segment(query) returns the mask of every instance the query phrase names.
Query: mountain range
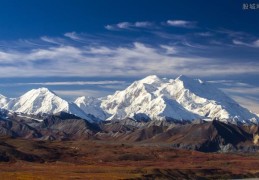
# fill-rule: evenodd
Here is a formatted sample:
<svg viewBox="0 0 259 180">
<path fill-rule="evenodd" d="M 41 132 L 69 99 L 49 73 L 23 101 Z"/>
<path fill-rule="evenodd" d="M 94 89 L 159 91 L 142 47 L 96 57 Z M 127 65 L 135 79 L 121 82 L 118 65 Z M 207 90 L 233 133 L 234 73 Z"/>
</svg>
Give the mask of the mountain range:
<svg viewBox="0 0 259 180">
<path fill-rule="evenodd" d="M 1 108 L 15 112 L 18 112 L 26 114 L 35 114 L 33 115 L 42 114 L 53 114 L 61 112 L 65 112 L 73 114 L 87 120 L 91 122 L 93 122 L 93 120 L 92 116 L 88 115 L 81 109 L 75 104 L 71 102 L 69 102 L 61 98 L 53 92 L 46 88 L 40 88 L 38 89 L 33 89 L 29 91 L 23 95 L 17 98 L 8 98 L 2 95 L 0 96 L 0 100 Z"/>
<path fill-rule="evenodd" d="M 240 105 L 212 84 L 203 81 L 199 79 L 192 79 L 182 75 L 175 79 L 160 78 L 154 75 L 150 75 L 143 79 L 134 82 L 124 90 L 115 92 L 115 93 L 102 98 L 86 97 L 85 96 L 77 98 L 74 102 L 69 102 L 63 99 L 53 92 L 46 88 L 33 89 L 18 98 L 10 98 L 0 95 L 0 108 L 15 112 L 26 114 L 55 114 L 61 112 L 66 112 L 85 119 L 90 122 L 94 122 L 112 120 L 117 120 L 129 118 L 139 121 L 149 121 L 156 120 L 161 121 L 165 120 L 182 121 L 191 121 L 199 119 L 211 121 L 216 120 L 234 123 L 258 124 L 259 120 L 258 116 Z"/>
<path fill-rule="evenodd" d="M 195 150 L 206 152 L 259 152 L 259 127 L 256 125 L 246 125 L 226 123 L 217 120 L 209 121 L 198 120 L 182 122 L 180 121 L 164 121 L 156 120 L 145 122 L 147 121 L 136 121 L 130 118 L 118 120 L 103 121 L 91 123 L 86 120 L 69 113 L 64 112 L 60 112 L 53 115 L 47 114 L 30 115 L 21 113 L 10 112 L 6 110 L 0 110 L 0 137 L 14 138 L 18 138 L 49 141 L 59 140 L 71 140 L 75 141 L 82 140 L 97 140 L 101 142 L 112 143 L 134 143 L 146 145 L 151 145 L 184 149 Z"/>
<path fill-rule="evenodd" d="M 185 76 L 180 76 L 175 79 L 160 78 L 153 75 L 134 82 L 124 90 L 117 91 L 113 94 L 101 98 L 87 97 L 85 96 L 77 98 L 74 102 L 69 102 L 61 98 L 57 94 L 46 88 L 33 89 L 18 98 L 10 98 L 0 95 L 0 136 L 4 137 L 19 138 L 42 140 L 79 140 L 83 139 L 98 140 L 108 142 L 122 142 L 162 145 L 176 148 L 189 149 L 207 152 L 231 152 L 235 151 L 250 152 L 259 152 L 259 117 L 240 105 L 216 87 L 208 83 L 198 79 L 192 79 Z"/>
</svg>

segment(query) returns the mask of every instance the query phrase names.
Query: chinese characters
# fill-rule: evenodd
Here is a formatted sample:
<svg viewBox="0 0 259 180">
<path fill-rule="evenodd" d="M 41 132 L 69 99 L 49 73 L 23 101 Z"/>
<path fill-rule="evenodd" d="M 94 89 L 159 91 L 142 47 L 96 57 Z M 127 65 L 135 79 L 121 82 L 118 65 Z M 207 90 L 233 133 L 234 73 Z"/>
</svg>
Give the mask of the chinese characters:
<svg viewBox="0 0 259 180">
<path fill-rule="evenodd" d="M 242 8 L 244 10 L 259 10 L 259 3 L 243 3 Z"/>
</svg>

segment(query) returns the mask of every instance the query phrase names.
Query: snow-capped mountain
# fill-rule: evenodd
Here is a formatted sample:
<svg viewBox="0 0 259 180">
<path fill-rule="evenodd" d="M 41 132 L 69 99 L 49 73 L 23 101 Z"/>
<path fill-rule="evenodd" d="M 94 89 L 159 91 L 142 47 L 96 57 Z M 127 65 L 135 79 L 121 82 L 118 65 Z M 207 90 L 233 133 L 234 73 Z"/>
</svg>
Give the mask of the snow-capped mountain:
<svg viewBox="0 0 259 180">
<path fill-rule="evenodd" d="M 81 110 L 78 106 L 73 103 L 68 102 L 64 100 L 51 91 L 46 88 L 41 88 L 37 89 L 33 89 L 21 96 L 22 97 L 10 99 L 10 101 L 3 106 L 1 106 L 5 109 L 23 113 L 28 114 L 40 114 L 38 113 L 54 114 L 63 111 L 69 113 L 74 114 L 89 121 L 93 121 L 92 120 L 89 115 L 88 115 Z"/>
<path fill-rule="evenodd" d="M 86 96 L 82 96 L 82 97 L 77 98 L 74 103 L 84 111 L 85 113 L 94 115 L 96 117 L 103 120 L 107 118 L 107 114 L 104 112 L 100 106 L 101 104 L 101 99 L 99 98 L 90 97 Z"/>
<path fill-rule="evenodd" d="M 145 116 L 151 119 L 160 119 L 158 120 L 166 119 L 191 120 L 200 118 L 205 119 L 218 119 L 222 121 L 229 121 L 234 122 L 239 121 L 244 122 L 252 122 L 259 123 L 259 118 L 254 114 L 253 114 L 246 109 L 242 107 L 236 102 L 214 86 L 198 79 L 196 81 L 185 76 L 181 76 L 175 79 L 167 79 L 165 78 L 161 79 L 154 75 L 153 76 L 149 76 L 139 81 L 136 81 L 123 91 L 118 91 L 114 94 L 106 97 L 101 104 L 101 108 L 111 116 L 107 119 L 123 119 L 130 116 L 131 118 Z"/>
<path fill-rule="evenodd" d="M 149 76 L 139 81 L 136 81 L 123 91 L 118 91 L 113 95 L 108 96 L 102 103 L 101 106 L 105 111 L 112 115 L 107 119 L 123 119 L 128 117 L 135 118 L 135 117 L 140 118 L 145 118 L 144 115 L 147 118 L 161 120 L 167 118 L 180 120 L 183 119 L 190 120 L 199 118 L 199 115 L 189 112 L 180 105 L 175 99 L 171 99 L 167 96 L 163 94 L 159 93 L 161 86 L 167 81 L 163 79 L 160 79 L 156 76 Z"/>
<path fill-rule="evenodd" d="M 233 122 L 238 121 L 244 122 L 249 121 L 257 122 L 258 118 L 248 110 L 244 108 L 216 87 L 211 84 L 202 81 L 198 79 L 194 80 L 185 76 L 181 76 L 174 80 L 170 80 L 165 86 L 166 91 L 169 93 L 172 98 L 176 98 L 177 102 L 178 102 L 185 108 L 190 111 L 203 117 L 207 117 L 213 119 L 228 120 L 233 120 Z"/>
<path fill-rule="evenodd" d="M 133 82 L 129 87 L 121 91 L 117 91 L 112 95 L 103 98 L 81 97 L 77 99 L 74 103 L 69 102 L 61 98 L 51 91 L 45 88 L 34 89 L 17 98 L 8 98 L 0 95 L 0 108 L 6 109 L 11 111 L 29 114 L 39 114 L 43 113 L 50 114 L 54 114 L 63 111 L 76 115 L 91 122 L 100 120 L 106 120 L 132 118 L 138 120 L 163 120 L 167 119 L 178 120 L 190 120 L 201 119 L 210 120 L 217 119 L 221 121 L 226 121 L 234 123 L 240 122 L 245 123 L 253 122 L 259 124 L 259 117 L 241 106 L 236 102 L 221 91 L 211 84 L 197 79 L 192 79 L 185 76 L 180 76 L 175 79 L 160 78 L 153 75 L 138 81 Z"/>
</svg>

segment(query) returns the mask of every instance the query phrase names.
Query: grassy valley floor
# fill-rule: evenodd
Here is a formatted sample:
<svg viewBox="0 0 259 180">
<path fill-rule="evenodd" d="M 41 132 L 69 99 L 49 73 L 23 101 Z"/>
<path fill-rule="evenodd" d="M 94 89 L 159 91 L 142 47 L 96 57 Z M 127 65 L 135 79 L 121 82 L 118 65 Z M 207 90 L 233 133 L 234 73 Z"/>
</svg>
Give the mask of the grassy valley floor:
<svg viewBox="0 0 259 180">
<path fill-rule="evenodd" d="M 57 141 L 51 142 L 4 138 L 0 139 L 0 179 L 49 179 L 121 179 L 195 179 L 199 178 L 210 179 L 247 178 L 259 177 L 259 153 L 248 154 L 212 153 L 205 153 L 194 151 L 175 149 L 166 146 L 162 146 L 139 144 L 132 144 L 114 143 L 99 141 Z"/>
</svg>

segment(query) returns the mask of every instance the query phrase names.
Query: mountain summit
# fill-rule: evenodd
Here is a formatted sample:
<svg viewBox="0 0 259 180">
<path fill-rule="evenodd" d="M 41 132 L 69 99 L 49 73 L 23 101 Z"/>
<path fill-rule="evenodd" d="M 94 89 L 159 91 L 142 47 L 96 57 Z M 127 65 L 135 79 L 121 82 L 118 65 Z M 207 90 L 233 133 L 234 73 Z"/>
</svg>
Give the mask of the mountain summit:
<svg viewBox="0 0 259 180">
<path fill-rule="evenodd" d="M 101 106 L 104 111 L 109 114 L 108 120 L 115 119 L 123 119 L 128 117 L 136 119 L 136 117 L 161 120 L 167 119 L 182 120 L 204 119 L 211 120 L 216 119 L 222 121 L 226 121 L 234 123 L 240 122 L 245 123 L 258 123 L 259 121 L 257 116 L 241 106 L 216 87 L 199 79 L 193 79 L 182 75 L 175 79 L 160 78 L 154 75 L 152 75 L 138 81 L 133 82 L 129 87 L 122 91 L 117 91 L 115 94 L 108 96 L 102 101 Z"/>
<path fill-rule="evenodd" d="M 77 99 L 74 103 L 68 102 L 46 88 L 33 89 L 18 98 L 7 98 L 1 95 L 0 98 L 0 108 L 28 114 L 38 114 L 43 113 L 50 114 L 54 114 L 62 111 L 76 115 L 91 122 L 101 120 L 120 120 L 130 118 L 137 120 L 143 120 L 147 121 L 152 120 L 170 120 L 191 121 L 196 119 L 211 120 L 217 120 L 234 123 L 259 123 L 259 117 L 240 105 L 216 87 L 211 84 L 198 79 L 193 79 L 182 75 L 174 79 L 160 78 L 154 74 L 134 82 L 124 90 L 120 91 L 116 91 L 113 95 L 101 98 L 86 97 L 84 96 Z"/>
<path fill-rule="evenodd" d="M 88 115 L 83 112 L 78 106 L 73 103 L 68 102 L 58 96 L 53 92 L 48 89 L 43 87 L 38 89 L 33 89 L 29 91 L 23 95 L 17 98 L 10 99 L 9 101 L 5 101 L 5 104 L 2 104 L 2 108 L 13 111 L 28 114 L 44 114 L 42 113 L 50 114 L 54 114 L 62 111 L 76 115 L 87 120 L 91 121 L 91 120 Z"/>
</svg>

